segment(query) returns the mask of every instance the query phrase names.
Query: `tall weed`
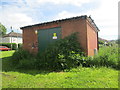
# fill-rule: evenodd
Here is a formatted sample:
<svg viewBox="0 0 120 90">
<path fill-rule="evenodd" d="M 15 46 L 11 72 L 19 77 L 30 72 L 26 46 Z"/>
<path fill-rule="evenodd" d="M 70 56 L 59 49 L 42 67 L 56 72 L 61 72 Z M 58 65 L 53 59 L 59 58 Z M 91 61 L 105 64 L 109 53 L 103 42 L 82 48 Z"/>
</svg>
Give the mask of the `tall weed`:
<svg viewBox="0 0 120 90">
<path fill-rule="evenodd" d="M 103 66 L 110 67 L 118 69 L 120 69 L 120 65 L 118 65 L 118 47 L 117 45 L 111 46 L 106 46 L 99 49 L 98 55 L 92 56 L 94 57 L 89 57 L 85 56 L 81 47 L 80 48 L 80 44 L 77 40 L 77 34 L 79 33 L 74 33 L 69 36 L 63 39 L 61 39 L 50 45 L 44 52 L 40 53 L 36 56 L 33 55 L 27 51 L 21 49 L 16 51 L 13 55 L 11 59 L 11 62 L 13 66 L 17 68 L 28 69 L 47 69 L 56 71 L 61 70 L 70 69 L 74 67 L 80 66 L 87 67 L 99 67 Z"/>
<path fill-rule="evenodd" d="M 105 66 L 109 67 L 118 68 L 118 46 L 116 45 L 112 46 L 111 48 L 111 46 L 107 46 L 100 48 L 98 55 L 94 56 L 93 61 L 94 65 L 97 66 Z"/>
</svg>

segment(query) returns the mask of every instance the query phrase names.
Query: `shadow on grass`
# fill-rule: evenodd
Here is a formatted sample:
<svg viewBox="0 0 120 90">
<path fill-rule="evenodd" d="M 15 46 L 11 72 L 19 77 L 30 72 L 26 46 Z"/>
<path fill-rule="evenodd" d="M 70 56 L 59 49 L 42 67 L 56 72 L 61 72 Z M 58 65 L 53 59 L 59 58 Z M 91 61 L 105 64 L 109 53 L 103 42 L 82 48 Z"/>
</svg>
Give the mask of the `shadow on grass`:
<svg viewBox="0 0 120 90">
<path fill-rule="evenodd" d="M 45 74 L 49 74 L 50 72 L 53 72 L 52 70 L 45 70 L 45 69 L 40 69 L 39 71 L 38 69 L 26 69 L 26 68 L 25 69 L 17 69 L 15 68 L 16 67 L 11 64 L 11 59 L 10 59 L 11 57 L 4 57 L 4 58 L 2 58 L 2 71 L 4 71 L 4 72 L 19 72 L 20 73 L 30 74 L 31 75 L 43 74 L 44 76 Z M 113 68 L 117 70 L 120 70 L 120 67 L 117 68 Z M 56 72 L 60 72 L 60 71 L 56 71 Z M 83 67 L 85 67 L 83 66 Z M 98 66 L 97 66 L 98 67 Z M 99 67 L 100 67 L 100 66 Z M 55 71 L 54 71 L 55 72 Z"/>
<path fill-rule="evenodd" d="M 44 75 L 45 74 L 49 74 L 51 72 L 53 71 L 48 70 L 44 70 L 40 69 L 42 70 L 32 69 L 16 69 L 13 65 L 12 66 L 10 61 L 11 59 L 10 58 L 12 57 L 4 57 L 6 58 L 2 58 L 2 71 L 5 72 L 16 72 L 28 74 L 32 75 L 43 74 Z"/>
</svg>

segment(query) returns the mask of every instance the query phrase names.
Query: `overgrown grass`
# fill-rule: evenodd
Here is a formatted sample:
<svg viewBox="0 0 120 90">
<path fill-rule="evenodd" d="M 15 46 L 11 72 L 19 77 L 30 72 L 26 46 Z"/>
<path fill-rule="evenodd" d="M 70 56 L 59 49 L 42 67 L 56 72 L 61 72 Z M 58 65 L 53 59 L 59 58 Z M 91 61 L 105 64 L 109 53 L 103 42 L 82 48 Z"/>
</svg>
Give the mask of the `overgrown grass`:
<svg viewBox="0 0 120 90">
<path fill-rule="evenodd" d="M 43 71 L 31 69 L 28 70 L 14 69 L 14 65 L 10 70 L 9 63 L 9 58 L 12 54 L 13 56 L 14 51 L 9 51 L 5 52 L 0 52 L 5 54 L 2 55 L 3 59 L 4 62 L 4 59 L 6 63 L 3 63 L 3 70 L 2 75 L 2 87 L 5 88 L 118 88 L 118 70 L 117 70 L 110 68 L 103 67 L 95 68 L 94 67 L 88 68 L 79 66 L 79 67 L 71 69 L 70 71 L 67 71 L 67 69 L 63 72 L 53 72 Z M 4 70 L 5 67 L 4 66 L 8 66 L 7 69 L 8 70 Z"/>
<path fill-rule="evenodd" d="M 79 66 L 78 65 L 78 63 L 82 63 L 81 60 L 78 60 L 83 56 L 84 56 L 82 49 L 81 50 L 80 45 L 77 38 L 78 33 L 75 33 L 71 34 L 71 35 L 59 40 L 54 43 L 53 43 L 46 48 L 46 50 L 41 53 L 38 53 L 38 55 L 36 57 L 31 54 L 28 52 L 23 50 L 19 50 L 14 53 L 11 59 L 11 61 L 12 65 L 16 68 L 29 69 L 27 68 L 36 69 L 50 69 L 54 71 L 64 70 L 65 69 L 69 69 L 75 67 Z M 77 57 L 75 56 L 80 57 L 79 59 L 75 58 Z"/>
<path fill-rule="evenodd" d="M 3 58 L 8 57 L 13 55 L 15 51 L 13 50 L 11 51 L 0 51 L 0 58 Z"/>
<path fill-rule="evenodd" d="M 11 67 L 12 65 L 11 65 L 10 58 L 11 58 L 11 56 L 13 55 L 15 51 L 13 50 L 12 51 L 0 51 L 0 57 L 2 61 L 2 69 L 4 69 L 4 70 L 8 70 L 13 67 Z M 13 66 L 14 67 L 14 66 Z"/>
<path fill-rule="evenodd" d="M 39 52 L 37 56 L 34 56 L 30 53 L 27 51 L 23 50 L 19 50 L 14 53 L 9 63 L 12 66 L 14 66 L 14 68 L 25 69 L 35 69 L 39 70 L 42 69 L 46 70 L 48 69 L 54 71 L 64 71 L 65 69 L 69 69 L 68 70 L 74 67 L 77 67 L 81 65 L 84 67 L 102 67 L 100 66 L 111 67 L 116 69 L 120 69 L 120 65 L 118 63 L 118 45 L 108 46 L 107 46 L 100 48 L 98 55 L 97 55 L 93 57 L 89 57 L 84 54 L 82 49 L 80 48 L 80 44 L 77 40 L 77 34 L 79 33 L 74 33 L 69 36 L 64 38 L 64 39 L 59 40 L 48 47 L 44 52 L 40 53 Z"/>
<path fill-rule="evenodd" d="M 113 68 L 120 69 L 119 65 L 118 64 L 118 45 L 113 45 L 115 46 L 105 46 L 101 48 L 100 49 L 98 55 L 94 56 L 93 61 L 94 65 L 99 66 L 103 66 L 112 67 Z"/>
<path fill-rule="evenodd" d="M 53 72 L 45 74 L 39 74 L 31 75 L 33 74 L 28 74 L 30 71 L 27 71 L 24 73 L 9 71 L 11 72 L 3 72 L 2 74 L 3 78 L 2 82 L 3 84 L 3 88 L 118 88 L 118 71 L 113 69 L 103 67 L 101 68 L 85 68 L 77 67 L 79 68 L 72 69 L 68 72 Z M 30 72 L 34 72 L 34 70 L 33 70 Z"/>
<path fill-rule="evenodd" d="M 51 52 L 53 53 L 49 54 L 47 53 L 50 52 L 51 48 L 45 55 L 44 53 L 44 57 L 42 53 L 40 56 L 36 56 L 36 57 L 31 54 L 28 52 L 23 50 L 17 51 L 14 53 L 11 59 L 9 64 L 10 64 L 15 67 L 13 68 L 30 69 L 36 69 L 41 70 L 39 69 L 44 69 L 48 70 L 47 69 L 55 71 L 57 70 L 57 71 L 61 70 L 68 69 L 79 66 L 80 65 L 82 65 L 84 67 L 102 67 L 100 66 L 111 67 L 116 69 L 120 69 L 120 66 L 118 62 L 118 46 L 116 45 L 111 47 L 107 46 L 100 48 L 98 55 L 96 55 L 93 57 L 89 57 L 81 55 L 80 54 L 75 52 L 76 51 L 69 51 L 67 54 L 69 55 L 57 53 Z"/>
<path fill-rule="evenodd" d="M 43 54 L 38 54 L 38 56 L 34 56 L 28 52 L 23 50 L 19 50 L 14 53 L 14 51 L 10 51 L 0 52 L 1 53 L 2 53 L 1 59 L 2 57 L 3 67 L 2 65 L 3 70 L 2 74 L 3 78 L 2 83 L 3 81 L 3 88 L 118 88 L 118 70 L 116 69 L 120 69 L 119 65 L 118 64 L 118 46 L 107 47 L 103 47 L 99 49 L 99 54 L 93 57 L 90 57 L 84 56 L 84 54 L 80 52 L 82 50 L 77 48 L 79 48 L 79 43 L 77 43 L 76 39 L 73 35 L 73 37 L 66 38 L 58 43 L 56 43 L 54 47 L 51 47 L 46 50 Z M 46 68 L 48 68 L 48 71 L 46 71 Z M 72 68 L 75 67 L 77 68 Z"/>
</svg>

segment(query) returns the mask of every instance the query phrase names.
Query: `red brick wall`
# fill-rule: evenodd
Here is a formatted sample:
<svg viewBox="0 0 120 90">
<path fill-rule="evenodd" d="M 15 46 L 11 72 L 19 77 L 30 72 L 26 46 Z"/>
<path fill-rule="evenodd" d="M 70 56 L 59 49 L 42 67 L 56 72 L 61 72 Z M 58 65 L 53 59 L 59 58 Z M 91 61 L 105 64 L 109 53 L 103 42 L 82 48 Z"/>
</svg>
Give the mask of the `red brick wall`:
<svg viewBox="0 0 120 90">
<path fill-rule="evenodd" d="M 24 49 L 29 51 L 33 53 L 37 53 L 38 52 L 38 48 L 36 47 L 38 44 L 38 38 L 36 33 L 34 32 L 37 30 L 49 28 L 58 27 L 60 26 L 56 23 L 51 24 L 47 25 L 39 26 L 30 27 L 23 29 L 23 47 Z M 32 49 L 33 43 L 35 47 L 33 48 Z"/>
<path fill-rule="evenodd" d="M 87 37 L 88 51 L 88 56 L 93 56 L 94 54 L 94 49 L 96 48 L 97 50 L 98 46 L 97 43 L 98 45 L 97 40 L 97 32 L 96 32 L 94 27 L 88 22 L 90 21 L 86 21 L 87 23 Z"/>
<path fill-rule="evenodd" d="M 74 32 L 79 32 L 78 36 L 78 40 L 79 40 L 81 46 L 86 53 L 87 53 L 87 35 L 86 28 L 87 30 L 86 25 L 86 20 L 84 19 L 80 19 L 76 20 L 73 20 L 66 22 L 61 23 L 62 31 L 62 38 L 63 38 L 69 35 Z"/>
<path fill-rule="evenodd" d="M 29 50 L 31 52 L 37 52 L 38 48 L 32 48 L 33 44 L 35 44 L 37 41 L 37 35 L 35 34 L 35 30 L 34 30 L 31 28 L 27 28 L 27 30 L 23 30 L 23 47 L 25 50 Z"/>
</svg>

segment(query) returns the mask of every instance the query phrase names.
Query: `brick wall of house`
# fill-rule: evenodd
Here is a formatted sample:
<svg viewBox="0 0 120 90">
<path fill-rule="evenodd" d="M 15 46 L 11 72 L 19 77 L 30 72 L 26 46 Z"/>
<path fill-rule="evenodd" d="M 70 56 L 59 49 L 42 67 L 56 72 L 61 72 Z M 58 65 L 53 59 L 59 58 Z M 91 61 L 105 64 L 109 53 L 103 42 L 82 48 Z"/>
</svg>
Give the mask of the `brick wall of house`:
<svg viewBox="0 0 120 90">
<path fill-rule="evenodd" d="M 86 21 L 87 25 L 87 40 L 88 50 L 88 54 L 89 56 L 93 56 L 94 54 L 94 49 L 98 49 L 98 43 L 97 39 L 98 35 L 97 37 L 97 32 L 96 32 L 94 27 L 93 27 L 89 21 Z"/>
</svg>

